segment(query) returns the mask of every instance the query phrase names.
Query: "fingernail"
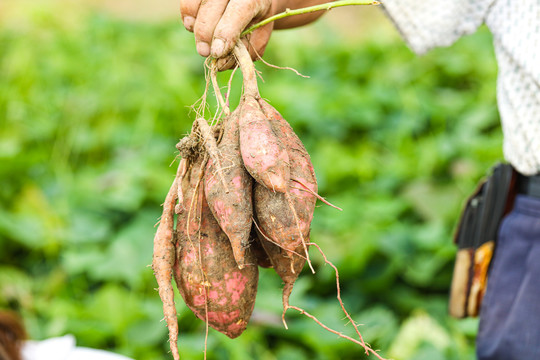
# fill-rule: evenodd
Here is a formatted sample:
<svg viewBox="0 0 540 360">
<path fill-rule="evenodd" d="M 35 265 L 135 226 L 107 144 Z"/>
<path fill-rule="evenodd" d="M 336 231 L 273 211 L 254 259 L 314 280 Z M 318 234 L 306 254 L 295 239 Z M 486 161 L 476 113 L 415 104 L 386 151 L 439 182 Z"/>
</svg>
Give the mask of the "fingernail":
<svg viewBox="0 0 540 360">
<path fill-rule="evenodd" d="M 223 40 L 217 38 L 213 40 L 211 49 L 211 53 L 213 57 L 218 58 L 223 57 L 221 56 L 226 55 L 222 52 L 224 52 L 225 44 Z"/>
<path fill-rule="evenodd" d="M 193 31 L 194 24 L 196 19 L 190 16 L 186 16 L 183 18 L 183 22 L 185 27 L 188 31 Z"/>
<path fill-rule="evenodd" d="M 196 45 L 197 52 L 202 56 L 204 57 L 208 57 L 210 54 L 210 47 L 208 43 L 204 42 L 197 42 Z"/>
</svg>

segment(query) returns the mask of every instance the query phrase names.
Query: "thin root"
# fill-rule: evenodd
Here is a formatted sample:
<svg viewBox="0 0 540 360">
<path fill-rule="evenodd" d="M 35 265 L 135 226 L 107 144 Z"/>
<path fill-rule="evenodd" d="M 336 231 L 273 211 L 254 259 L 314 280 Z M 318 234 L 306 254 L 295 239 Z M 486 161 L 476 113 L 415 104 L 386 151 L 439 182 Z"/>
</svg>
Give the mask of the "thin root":
<svg viewBox="0 0 540 360">
<path fill-rule="evenodd" d="M 231 75 L 228 82 L 226 95 L 225 100 L 226 107 L 227 106 L 229 106 L 230 100 L 230 94 L 232 86 L 232 81 L 235 74 L 238 68 L 238 64 L 232 71 Z"/>
<path fill-rule="evenodd" d="M 306 259 L 309 266 L 314 275 L 315 271 L 311 263 L 310 258 L 308 253 L 308 249 L 304 238 L 300 227 L 300 222 L 297 214 L 291 197 L 289 192 L 287 191 L 285 194 L 287 201 L 295 219 L 299 233 L 302 244 L 306 255 Z"/>
<path fill-rule="evenodd" d="M 344 211 L 341 208 L 336 206 L 329 202 L 324 198 L 317 193 L 315 192 L 299 180 L 290 178 L 292 179 L 291 180 L 301 185 L 302 187 L 301 191 L 302 190 L 306 191 L 310 193 L 316 197 L 321 201 L 327 205 L 328 205 L 340 211 Z"/>
<path fill-rule="evenodd" d="M 188 213 L 186 229 L 188 239 L 193 250 L 198 252 L 198 260 L 199 270 L 201 274 L 203 279 L 203 283 L 205 299 L 205 336 L 204 359 L 206 359 L 207 354 L 208 334 L 209 330 L 208 319 L 208 285 L 207 287 L 208 282 L 206 274 L 203 269 L 202 264 L 202 253 L 200 249 L 201 224 L 202 208 L 202 201 L 198 207 L 200 208 L 199 213 L 200 214 L 199 219 L 198 234 L 199 238 L 198 249 L 195 249 L 193 242 L 190 235 L 191 231 L 190 230 L 191 218 L 195 200 L 199 195 L 199 190 L 202 179 L 204 173 L 204 169 L 208 160 L 208 155 L 206 155 L 201 164 L 200 170 L 199 177 L 195 186 L 194 191 L 190 203 L 190 207 Z"/>
<path fill-rule="evenodd" d="M 208 90 L 210 85 L 211 80 L 206 71 L 205 72 L 205 82 L 206 80 L 205 89 L 203 94 L 191 107 L 191 108 L 195 113 L 197 118 L 198 117 L 205 117 L 205 110 L 208 106 L 207 99 Z"/>
<path fill-rule="evenodd" d="M 187 159 L 183 158 L 180 162 L 178 168 L 176 177 L 177 185 L 177 194 L 178 204 L 182 204 L 183 202 L 183 192 L 181 184 L 182 181 L 187 172 Z"/>
<path fill-rule="evenodd" d="M 364 343 L 350 337 L 337 331 L 330 328 L 322 323 L 313 315 L 309 313 L 303 309 L 295 306 L 290 305 L 287 307 L 298 311 L 302 314 L 310 318 L 314 321 L 320 326 L 326 330 L 339 336 L 340 337 L 362 346 L 365 350 L 367 354 L 372 353 L 376 357 L 381 360 L 386 360 L 380 356 L 377 352 L 368 346 Z"/>
<path fill-rule="evenodd" d="M 203 160 L 201 165 L 200 174 L 197 182 L 195 186 L 191 201 L 190 202 L 190 206 L 188 212 L 186 231 L 188 239 L 192 248 L 192 250 L 196 251 L 195 246 L 194 248 L 193 242 L 190 235 L 191 231 L 190 226 L 191 225 L 192 213 L 195 204 L 195 200 L 198 195 L 199 187 L 202 180 L 203 170 L 206 165 L 208 159 L 207 155 Z M 202 263 L 198 263 L 201 267 L 200 270 L 203 275 L 204 281 L 206 281 L 206 277 L 203 271 L 202 267 Z M 200 206 L 199 213 L 202 214 L 202 201 L 201 204 L 196 204 Z M 200 226 L 201 216 L 199 215 L 199 225 L 198 230 L 200 235 Z"/>
<path fill-rule="evenodd" d="M 294 72 L 295 74 L 304 78 L 310 78 L 310 76 L 304 75 L 295 69 L 291 67 L 283 67 L 272 64 L 264 60 L 262 57 L 252 45 L 250 41 L 248 40 L 249 47 L 254 51 L 258 59 L 259 60 L 269 67 L 281 70 L 289 70 Z"/>
<path fill-rule="evenodd" d="M 212 129 L 208 124 L 204 118 L 197 118 L 197 123 L 199 127 L 199 131 L 204 143 L 206 149 L 214 164 L 216 168 L 220 169 L 222 168 L 216 141 Z M 219 172 L 220 178 L 227 193 L 229 191 L 228 184 L 225 180 L 221 172 Z"/>
<path fill-rule="evenodd" d="M 307 260 L 308 259 L 304 256 L 292 250 L 289 250 L 284 247 L 272 239 L 262 232 L 262 231 L 255 220 L 255 219 L 252 218 L 252 220 L 256 228 L 261 235 L 268 241 L 277 246 L 285 251 L 296 255 L 303 259 Z"/>
<path fill-rule="evenodd" d="M 284 308 L 282 314 L 282 322 L 286 330 L 288 330 L 288 326 L 285 318 L 286 312 L 286 308 Z M 290 307 L 289 305 L 288 307 Z"/>
<path fill-rule="evenodd" d="M 203 358 L 206 360 L 207 356 L 208 340 L 209 329 L 208 308 L 208 285 L 208 281 L 206 275 L 203 270 L 202 265 L 202 261 L 201 240 L 201 232 L 199 231 L 198 254 L 199 266 L 200 270 L 203 275 L 203 283 L 205 306 L 205 334 L 204 353 Z M 199 228 L 200 230 L 200 225 Z"/>
<path fill-rule="evenodd" d="M 344 313 L 348 319 L 352 324 L 363 346 L 365 346 L 365 343 L 361 334 L 356 324 L 350 315 L 345 308 L 345 307 L 341 298 L 340 284 L 339 279 L 339 273 L 337 267 L 333 263 L 329 261 L 324 253 L 318 244 L 311 242 L 308 245 L 316 247 L 319 251 L 325 262 L 331 266 L 334 270 L 336 274 L 336 280 L 337 298 Z"/>
<path fill-rule="evenodd" d="M 213 59 L 210 66 L 210 77 L 219 106 L 221 106 L 223 112 L 227 117 L 230 113 L 230 110 L 228 105 L 222 95 L 217 80 L 217 60 Z"/>
</svg>

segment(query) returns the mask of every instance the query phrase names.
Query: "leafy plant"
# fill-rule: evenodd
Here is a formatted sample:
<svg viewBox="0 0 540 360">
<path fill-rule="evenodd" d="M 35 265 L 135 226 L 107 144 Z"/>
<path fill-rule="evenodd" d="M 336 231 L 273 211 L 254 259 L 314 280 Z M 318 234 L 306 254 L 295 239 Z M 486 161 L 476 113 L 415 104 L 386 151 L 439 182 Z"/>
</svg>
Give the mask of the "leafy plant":
<svg viewBox="0 0 540 360">
<path fill-rule="evenodd" d="M 82 13 L 76 22 L 57 15 L 58 7 L 29 9 L 23 25 L 0 27 L 0 180 L 0 307 L 17 309 L 24 318 L 32 338 L 40 339 L 72 332 L 80 345 L 116 351 L 140 360 L 168 358 L 165 327 L 151 269 L 152 238 L 162 199 L 174 175 L 175 143 L 188 130 L 193 119 L 189 108 L 204 90 L 202 59 L 195 55 L 191 36 L 176 23 L 151 24 L 122 21 L 97 13 Z M 316 210 L 311 236 L 339 268 L 344 300 L 371 345 L 394 359 L 461 359 L 472 356 L 475 322 L 450 320 L 446 314 L 446 303 L 455 250 L 450 236 L 464 198 L 487 169 L 501 157 L 501 135 L 495 101 L 495 62 L 488 32 L 484 29 L 447 49 L 438 49 L 418 59 L 397 36 L 383 27 L 358 40 L 342 39 L 322 21 L 312 28 L 275 34 L 265 56 L 268 62 L 294 67 L 312 77 L 307 80 L 288 72 L 257 65 L 267 81 L 262 93 L 290 121 L 312 155 L 322 194 L 344 209 L 343 213 L 322 206 Z M 234 341 L 212 331 L 209 340 L 209 359 L 360 359 L 357 348 L 329 335 L 307 319 L 288 313 L 289 331 L 279 324 L 281 283 L 276 275 L 262 270 L 256 312 L 247 332 Z M 302 273 L 290 301 L 301 305 L 325 322 L 349 333 L 335 300 L 334 274 L 319 257 L 312 256 L 318 274 Z M 179 303 L 181 356 L 192 359 L 202 355 L 205 327 Z M 229 72 L 219 75 L 222 85 L 228 80 Z"/>
</svg>

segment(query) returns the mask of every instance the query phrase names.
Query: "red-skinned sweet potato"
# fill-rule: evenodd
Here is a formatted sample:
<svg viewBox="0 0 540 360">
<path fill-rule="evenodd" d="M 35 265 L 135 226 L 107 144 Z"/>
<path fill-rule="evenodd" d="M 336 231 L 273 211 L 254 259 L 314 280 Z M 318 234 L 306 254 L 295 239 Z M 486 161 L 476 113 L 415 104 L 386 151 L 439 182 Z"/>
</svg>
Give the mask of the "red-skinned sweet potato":
<svg viewBox="0 0 540 360">
<path fill-rule="evenodd" d="M 284 285 L 282 296 L 284 310 L 288 308 L 289 302 L 289 298 L 295 282 L 303 268 L 306 262 L 306 258 L 304 256 L 304 249 L 302 245 L 297 248 L 294 253 L 286 251 L 267 239 L 267 234 L 258 233 L 259 240 L 273 268 L 283 281 Z"/>
<path fill-rule="evenodd" d="M 314 178 L 314 171 L 308 154 L 303 144 L 290 125 L 273 106 L 263 99 L 259 97 L 258 101 L 264 114 L 270 122 L 273 130 L 278 136 L 279 139 L 287 151 L 290 158 L 290 152 L 294 150 L 300 153 L 303 157 L 307 157 L 309 161 L 301 163 L 304 165 L 310 166 L 310 171 Z"/>
<path fill-rule="evenodd" d="M 254 193 L 255 212 L 259 221 L 259 225 L 264 232 L 280 246 L 287 250 L 294 251 L 304 242 L 308 241 L 310 227 L 315 206 L 316 198 L 313 194 L 317 192 L 317 183 L 309 155 L 305 148 L 288 123 L 270 105 L 263 103 L 265 112 L 269 119 L 272 126 L 279 135 L 279 139 L 287 150 L 290 163 L 290 179 L 287 194 L 275 193 L 255 184 Z M 309 188 L 311 192 L 305 188 Z"/>
<path fill-rule="evenodd" d="M 243 161 L 246 169 L 257 182 L 263 185 L 271 191 L 283 193 L 287 191 L 288 181 L 290 176 L 289 163 L 287 152 L 278 139 L 265 115 L 256 99 L 251 96 L 244 96 L 240 105 L 240 117 L 239 121 L 240 129 L 240 147 Z"/>
<path fill-rule="evenodd" d="M 243 268 L 246 264 L 245 253 L 248 247 L 253 214 L 252 207 L 252 186 L 253 180 L 243 165 L 242 157 L 240 153 L 238 112 L 234 112 L 224 122 L 223 136 L 217 148 L 221 168 L 217 167 L 213 159 L 209 159 L 204 176 L 204 183 L 207 202 L 221 228 L 229 238 L 235 258 L 239 268 Z"/>
<path fill-rule="evenodd" d="M 192 165 L 185 177 L 182 186 L 184 190 L 182 211 L 178 215 L 176 236 L 177 240 L 176 261 L 174 267 L 174 276 L 179 290 L 186 304 L 203 321 L 208 321 L 208 325 L 232 338 L 237 337 L 245 330 L 254 306 L 258 280 L 258 270 L 253 257 L 249 258 L 247 252 L 246 257 L 247 262 L 251 264 L 243 269 L 238 268 L 228 238 L 218 225 L 207 204 L 201 179 L 202 164 L 200 160 Z"/>
<path fill-rule="evenodd" d="M 254 184 L 254 210 L 262 235 L 261 242 L 269 257 L 275 270 L 284 282 L 283 297 L 284 309 L 288 307 L 288 301 L 293 285 L 308 257 L 306 245 L 309 241 L 309 232 L 315 206 L 316 198 L 313 194 L 317 192 L 317 184 L 312 164 L 308 153 L 300 140 L 286 121 L 276 110 L 264 101 L 260 100 L 262 108 L 283 145 L 287 150 L 290 162 L 290 178 L 287 194 L 275 193 L 258 184 Z M 311 192 L 306 190 L 305 187 L 309 188 Z"/>
</svg>

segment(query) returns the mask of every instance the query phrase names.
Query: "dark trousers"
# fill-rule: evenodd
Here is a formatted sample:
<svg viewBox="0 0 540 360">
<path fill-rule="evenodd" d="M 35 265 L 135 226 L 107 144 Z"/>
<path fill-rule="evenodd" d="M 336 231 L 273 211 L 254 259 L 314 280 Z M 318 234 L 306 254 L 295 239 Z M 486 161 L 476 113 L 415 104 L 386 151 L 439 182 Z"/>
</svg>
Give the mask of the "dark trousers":
<svg viewBox="0 0 540 360">
<path fill-rule="evenodd" d="M 487 288 L 480 314 L 480 325 L 477 341 L 477 356 L 479 360 L 531 360 L 540 359 L 540 199 L 522 195 L 517 195 L 513 210 L 504 218 L 500 228 L 494 257 L 489 274 Z"/>
</svg>

